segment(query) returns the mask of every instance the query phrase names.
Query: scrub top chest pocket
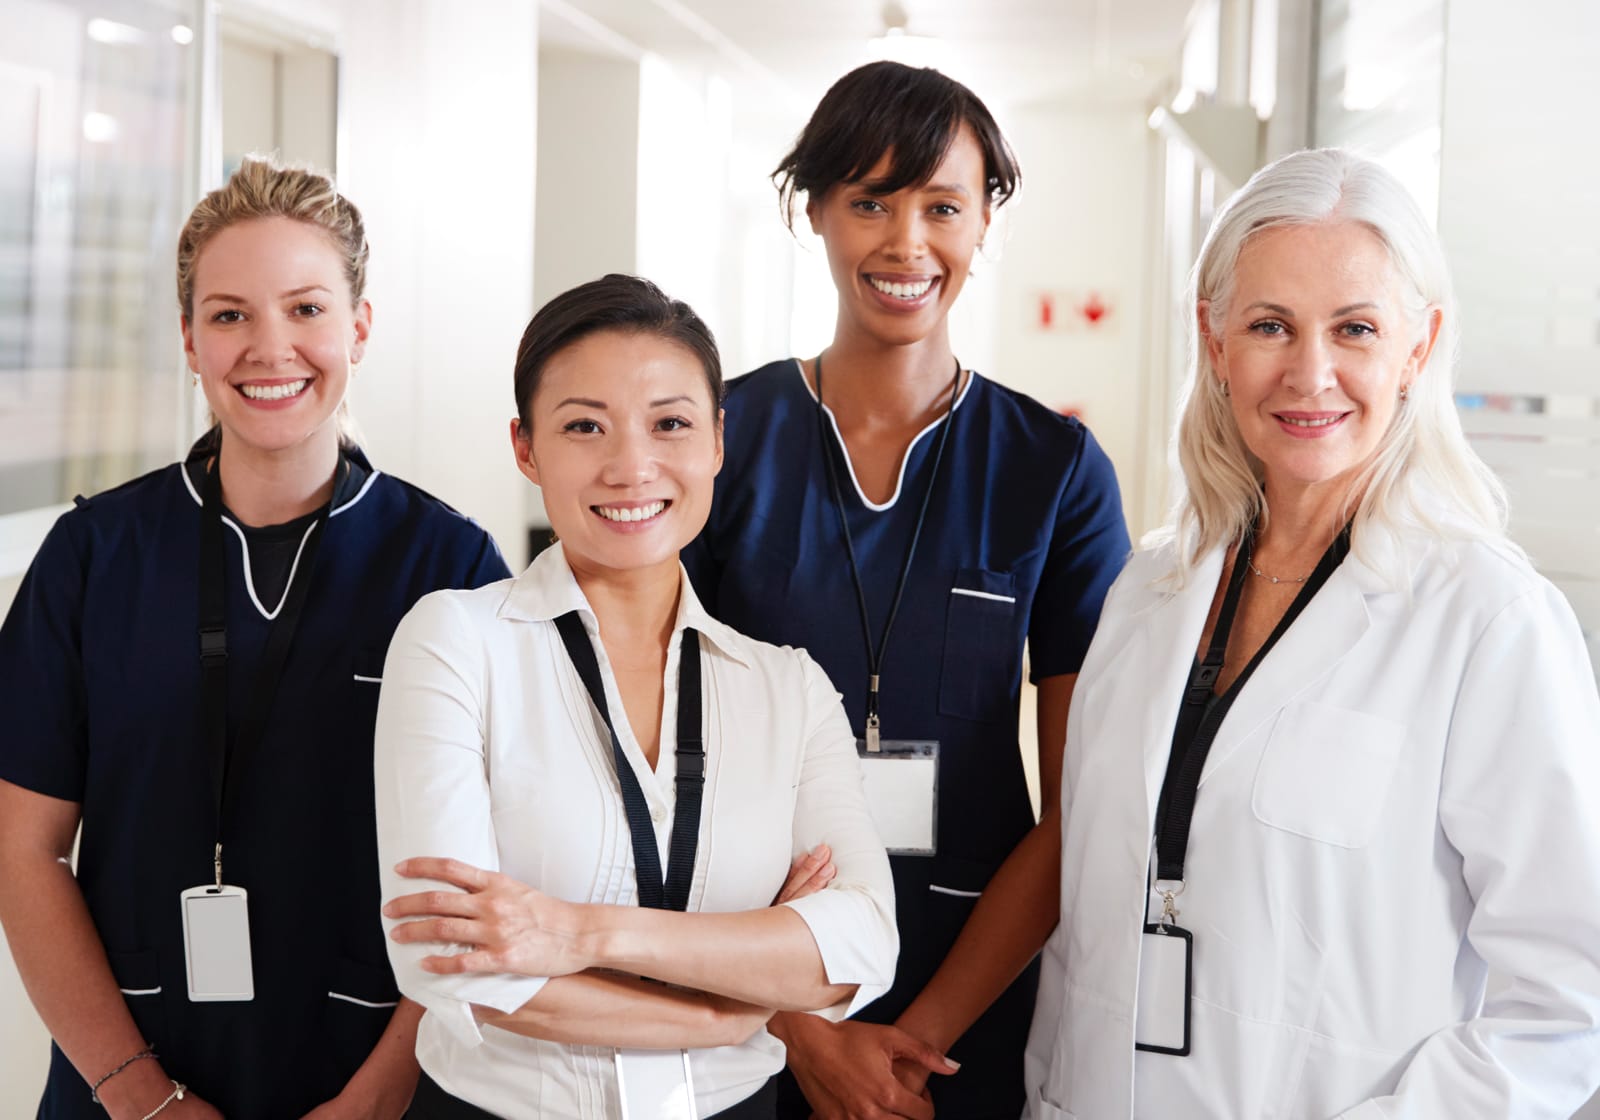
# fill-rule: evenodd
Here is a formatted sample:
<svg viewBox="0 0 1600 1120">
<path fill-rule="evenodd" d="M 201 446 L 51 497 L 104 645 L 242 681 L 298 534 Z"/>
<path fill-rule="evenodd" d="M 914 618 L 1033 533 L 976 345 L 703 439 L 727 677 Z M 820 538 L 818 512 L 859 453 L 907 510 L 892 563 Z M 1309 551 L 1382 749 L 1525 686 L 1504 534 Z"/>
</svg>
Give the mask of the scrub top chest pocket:
<svg viewBox="0 0 1600 1120">
<path fill-rule="evenodd" d="M 1002 720 L 1008 716 L 1014 680 L 1019 671 L 1021 639 L 1017 623 L 1019 607 L 1013 573 L 979 569 L 957 569 L 948 599 L 944 652 L 938 710 L 944 715 L 980 721 Z"/>
</svg>

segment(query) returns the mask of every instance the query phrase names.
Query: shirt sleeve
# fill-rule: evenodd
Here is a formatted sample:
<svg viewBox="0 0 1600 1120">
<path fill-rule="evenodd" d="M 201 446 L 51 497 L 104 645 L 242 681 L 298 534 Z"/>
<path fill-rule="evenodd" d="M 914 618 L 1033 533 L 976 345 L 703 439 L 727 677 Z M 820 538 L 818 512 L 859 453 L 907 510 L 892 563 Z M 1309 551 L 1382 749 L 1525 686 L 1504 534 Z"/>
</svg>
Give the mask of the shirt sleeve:
<svg viewBox="0 0 1600 1120">
<path fill-rule="evenodd" d="M 1474 902 L 1466 937 L 1472 949 L 1506 981 L 1492 988 L 1478 1016 L 1434 1034 L 1416 1051 L 1393 1094 L 1363 1103 L 1342 1115 L 1355 1120 L 1481 1116 L 1514 1117 L 1518 1120 L 1564 1120 L 1587 1101 L 1600 1082 L 1600 804 L 1600 698 L 1580 630 L 1570 608 L 1553 587 L 1542 582 L 1497 614 L 1477 643 L 1459 685 L 1459 699 L 1449 729 L 1439 811 L 1444 834 L 1461 855 L 1462 873 Z"/>
<path fill-rule="evenodd" d="M 885 993 L 892 984 L 899 945 L 892 880 L 887 854 L 870 818 L 855 741 L 839 696 L 822 669 L 802 651 L 805 694 L 806 742 L 793 822 L 794 854 L 798 855 L 825 841 L 831 847 L 837 876 L 829 888 L 786 904 L 805 920 L 817 944 L 829 983 L 858 986 L 852 1000 L 816 1012 L 833 1021 L 847 1017 Z"/>
<path fill-rule="evenodd" d="M 1116 475 L 1111 462 L 1087 428 L 1079 426 L 1081 438 L 1078 454 L 1064 485 L 1042 573 L 1030 615 L 1028 636 L 1031 680 L 1078 672 L 1092 638 L 1105 596 L 1131 552 Z"/>
<path fill-rule="evenodd" d="M 499 850 L 493 824 L 486 757 L 485 650 L 458 593 L 438 592 L 422 598 L 401 622 L 390 645 L 378 707 L 375 736 L 375 802 L 383 901 L 426 890 L 457 890 L 446 884 L 397 876 L 393 867 L 403 859 L 426 856 L 454 858 L 487 870 L 500 870 Z M 438 976 L 419 968 L 424 956 L 464 951 L 465 947 L 434 944 L 399 944 L 386 937 L 386 945 L 400 990 L 435 1016 L 464 1046 L 475 1046 L 483 1039 L 471 1005 L 477 1003 L 508 1013 L 526 1004 L 543 986 L 547 978 L 503 974 Z M 384 918 L 385 933 L 399 922 Z"/>
<path fill-rule="evenodd" d="M 57 520 L 28 569 L 0 631 L 0 711 L 6 712 L 7 730 L 0 738 L 0 779 L 50 797 L 77 802 L 83 799 L 87 768 L 87 700 L 82 655 L 83 616 L 86 561 L 71 532 L 70 513 Z"/>
</svg>

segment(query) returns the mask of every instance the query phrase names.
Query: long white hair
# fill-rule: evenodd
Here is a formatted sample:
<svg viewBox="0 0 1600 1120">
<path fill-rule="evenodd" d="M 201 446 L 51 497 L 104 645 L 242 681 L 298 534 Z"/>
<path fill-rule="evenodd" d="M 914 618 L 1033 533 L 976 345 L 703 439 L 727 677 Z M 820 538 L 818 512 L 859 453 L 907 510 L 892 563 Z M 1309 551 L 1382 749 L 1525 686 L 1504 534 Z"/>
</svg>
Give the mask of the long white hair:
<svg viewBox="0 0 1600 1120">
<path fill-rule="evenodd" d="M 1207 236 L 1190 279 L 1190 375 L 1182 397 L 1176 439 L 1185 488 L 1164 525 L 1146 543 L 1172 548 L 1179 585 L 1201 557 L 1269 518 L 1262 484 L 1263 467 L 1243 441 L 1198 326 L 1203 302 L 1211 331 L 1221 330 L 1241 250 L 1260 231 L 1285 226 L 1356 221 L 1371 230 L 1385 246 L 1405 288 L 1406 318 L 1419 339 L 1426 338 L 1434 308 L 1441 314 L 1438 337 L 1427 364 L 1420 370 L 1370 462 L 1355 477 L 1338 521 L 1352 520 L 1352 549 L 1363 562 L 1401 584 L 1405 577 L 1393 550 L 1379 545 L 1380 536 L 1399 541 L 1417 535 L 1504 540 L 1507 511 L 1504 487 L 1468 445 L 1453 400 L 1458 324 L 1450 277 L 1438 239 L 1408 191 L 1383 167 L 1341 149 L 1293 152 L 1259 171 L 1221 208 Z"/>
</svg>

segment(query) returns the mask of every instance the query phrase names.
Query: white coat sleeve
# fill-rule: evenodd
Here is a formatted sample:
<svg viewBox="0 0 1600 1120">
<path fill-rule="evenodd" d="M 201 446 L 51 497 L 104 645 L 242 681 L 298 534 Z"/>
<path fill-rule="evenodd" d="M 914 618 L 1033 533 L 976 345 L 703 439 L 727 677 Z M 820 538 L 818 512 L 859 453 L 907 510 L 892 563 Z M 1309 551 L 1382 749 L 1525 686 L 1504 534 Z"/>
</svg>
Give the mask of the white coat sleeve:
<svg viewBox="0 0 1600 1120">
<path fill-rule="evenodd" d="M 1600 1085 L 1600 701 L 1585 645 L 1571 609 L 1555 588 L 1542 581 L 1495 615 L 1476 644 L 1462 679 L 1447 741 L 1440 805 L 1442 831 L 1462 858 L 1462 872 L 1474 903 L 1466 931 L 1470 946 L 1499 977 L 1478 1017 L 1431 1036 L 1416 1052 L 1392 1095 L 1365 1102 L 1342 1115 L 1350 1120 L 1437 1120 L 1442 1117 L 1494 1117 L 1498 1120 L 1567 1120 Z"/>
<path fill-rule="evenodd" d="M 885 993 L 892 984 L 899 946 L 891 873 L 886 852 L 871 820 L 853 734 L 839 696 L 823 670 L 801 652 L 805 694 L 805 743 L 793 823 L 794 854 L 808 851 L 820 842 L 830 844 L 837 875 L 828 888 L 785 905 L 800 915 L 816 940 L 828 982 L 839 985 L 858 985 L 853 999 L 816 1012 L 834 1021 L 848 1016 Z"/>
<path fill-rule="evenodd" d="M 421 599 L 403 619 L 391 642 L 386 660 L 375 731 L 375 795 L 379 862 L 383 901 L 429 889 L 457 890 L 445 883 L 398 877 L 393 868 L 402 859 L 425 856 L 454 858 L 487 870 L 500 870 L 500 857 L 493 824 L 487 762 L 486 651 L 459 592 L 437 592 Z M 465 949 L 424 943 L 401 944 L 385 939 L 399 989 L 433 1015 L 466 1046 L 476 1046 L 483 1038 L 471 1007 L 475 1002 L 507 1013 L 521 1007 L 543 987 L 546 978 L 506 975 L 437 976 L 418 967 L 422 957 Z M 385 918 L 386 933 L 399 922 Z"/>
</svg>

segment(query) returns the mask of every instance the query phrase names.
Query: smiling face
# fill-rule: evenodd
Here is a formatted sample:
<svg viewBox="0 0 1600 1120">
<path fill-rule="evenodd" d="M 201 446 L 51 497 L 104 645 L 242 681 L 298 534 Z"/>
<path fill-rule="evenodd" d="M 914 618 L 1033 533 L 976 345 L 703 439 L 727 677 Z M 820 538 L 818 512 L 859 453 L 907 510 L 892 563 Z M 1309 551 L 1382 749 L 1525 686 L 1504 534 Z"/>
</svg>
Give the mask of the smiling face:
<svg viewBox="0 0 1600 1120">
<path fill-rule="evenodd" d="M 1401 386 L 1409 387 L 1426 364 L 1441 319 L 1435 309 L 1421 328 L 1406 313 L 1405 284 L 1382 241 L 1368 227 L 1348 221 L 1269 228 L 1249 238 L 1239 256 L 1224 318 L 1212 331 L 1206 302 L 1199 306 L 1200 327 L 1217 377 L 1228 385 L 1230 407 L 1245 445 L 1264 464 L 1268 496 L 1329 486 L 1340 491 L 1378 451 L 1399 407 Z"/>
<path fill-rule="evenodd" d="M 193 318 L 182 323 L 188 367 L 198 375 L 209 406 L 223 429 L 226 445 L 269 454 L 293 453 L 338 440 L 337 411 L 346 394 L 352 365 L 360 360 L 370 328 L 371 308 L 365 301 L 353 307 L 342 258 L 325 233 L 308 224 L 281 216 L 238 222 L 218 232 L 201 248 L 194 271 Z"/>
<path fill-rule="evenodd" d="M 838 297 L 840 332 L 859 331 L 885 344 L 902 345 L 920 341 L 941 328 L 968 275 L 972 258 L 987 229 L 989 219 L 983 152 L 970 126 L 963 125 L 928 180 L 889 194 L 873 194 L 872 186 L 889 175 L 893 155 L 887 151 L 861 181 L 836 183 L 806 207 L 814 231 L 823 238 Z"/>
<path fill-rule="evenodd" d="M 678 562 L 678 552 L 698 534 L 708 517 L 714 480 L 722 460 L 721 420 L 699 359 L 683 345 L 644 331 L 602 330 L 584 337 L 555 353 L 544 366 L 530 405 L 528 428 L 512 421 L 512 436 L 520 470 L 542 488 L 546 512 L 573 569 L 580 571 L 633 571 Z"/>
</svg>

